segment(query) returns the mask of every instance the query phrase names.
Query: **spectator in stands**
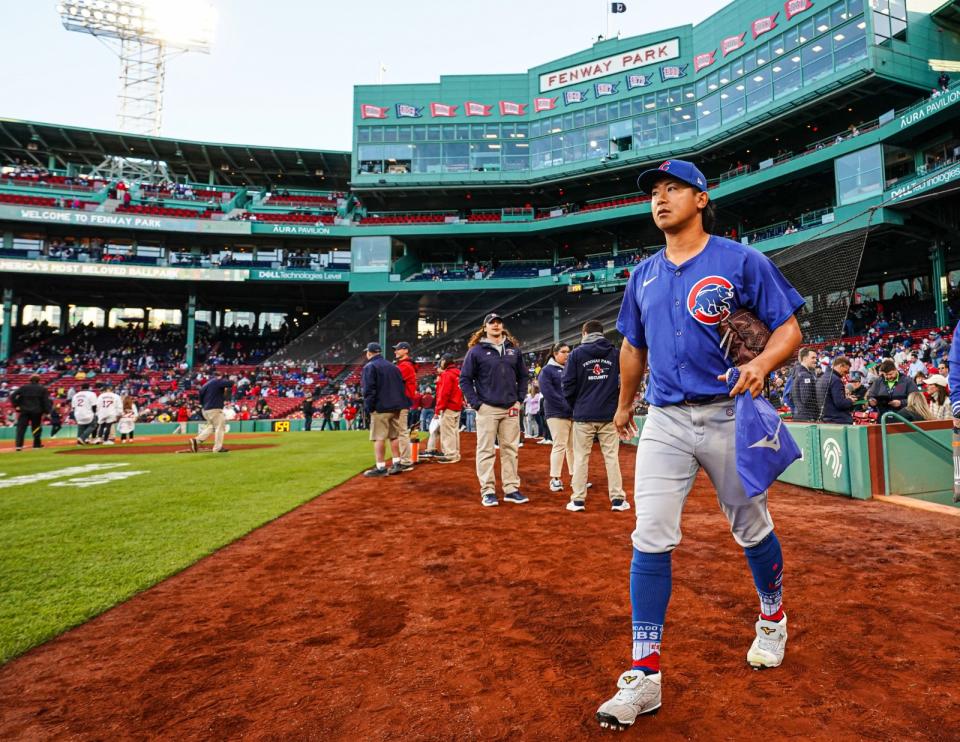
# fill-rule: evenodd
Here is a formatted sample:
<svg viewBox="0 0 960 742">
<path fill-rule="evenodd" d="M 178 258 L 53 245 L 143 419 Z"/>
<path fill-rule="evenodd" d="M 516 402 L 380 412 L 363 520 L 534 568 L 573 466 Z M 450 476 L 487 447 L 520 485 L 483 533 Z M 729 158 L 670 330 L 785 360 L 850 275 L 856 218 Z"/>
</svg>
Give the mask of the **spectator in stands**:
<svg viewBox="0 0 960 742">
<path fill-rule="evenodd" d="M 926 376 L 927 368 L 926 364 L 918 358 L 918 354 L 915 352 L 910 354 L 910 364 L 908 368 L 907 373 L 910 377 L 916 379 L 917 375 L 921 373 L 924 377 Z"/>
<path fill-rule="evenodd" d="M 871 385 L 867 394 L 868 403 L 871 409 L 876 411 L 879 417 L 889 411 L 900 413 L 906 406 L 909 394 L 918 391 L 914 382 L 910 377 L 900 374 L 895 363 L 890 359 L 886 359 L 879 364 L 879 376 Z"/>
<path fill-rule="evenodd" d="M 418 397 L 416 379 L 416 368 L 410 356 L 411 345 L 405 341 L 400 341 L 393 348 L 395 354 L 397 367 L 403 377 L 405 392 L 409 403 L 400 416 L 400 427 L 399 444 L 401 459 L 401 467 L 405 472 L 413 469 L 410 435 L 410 424 L 409 420 L 411 411 L 417 404 Z"/>
<path fill-rule="evenodd" d="M 915 422 L 935 419 L 935 418 L 923 394 L 918 391 L 909 393 L 905 408 L 899 413 L 908 420 Z"/>
<path fill-rule="evenodd" d="M 23 385 L 14 390 L 9 398 L 17 414 L 15 448 L 20 452 L 23 448 L 26 431 L 29 426 L 33 439 L 33 448 L 42 448 L 42 418 L 44 414 L 49 414 L 52 409 L 52 405 L 47 388 L 40 383 L 40 376 L 35 374 L 30 377 L 29 383 Z"/>
<path fill-rule="evenodd" d="M 925 383 L 927 396 L 929 400 L 929 407 L 932 417 L 929 419 L 944 420 L 951 419 L 953 416 L 948 391 L 948 383 L 947 378 L 940 374 L 933 374 L 927 378 Z"/>
<path fill-rule="evenodd" d="M 405 470 L 401 465 L 399 443 L 401 411 L 408 408 L 409 401 L 405 393 L 405 386 L 403 377 L 397 368 L 381 356 L 382 350 L 379 343 L 371 342 L 366 347 L 367 362 L 363 369 L 361 382 L 363 393 L 365 411 L 370 417 L 370 440 L 374 442 L 376 466 L 364 472 L 364 476 L 371 477 L 401 474 Z M 392 453 L 392 466 L 387 470 L 385 459 L 386 440 L 389 440 Z"/>
<path fill-rule="evenodd" d="M 821 411 L 820 420 L 827 423 L 844 424 L 853 424 L 852 412 L 854 405 L 854 400 L 845 390 L 843 378 L 850 370 L 850 362 L 845 356 L 839 356 L 831 363 L 831 370 L 821 376 L 816 385 L 816 396 L 818 407 Z"/>
<path fill-rule="evenodd" d="M 942 71 L 938 78 L 938 84 L 939 90 L 945 92 L 948 90 L 950 83 L 950 76 L 946 71 Z"/>
<path fill-rule="evenodd" d="M 849 372 L 849 381 L 846 387 L 846 394 L 853 399 L 854 411 L 862 411 L 866 406 L 866 400 L 867 388 L 863 383 L 863 373 L 856 371 Z"/>
<path fill-rule="evenodd" d="M 798 363 L 794 370 L 785 393 L 788 403 L 793 411 L 793 420 L 811 422 L 818 420 L 820 410 L 817 403 L 816 392 L 817 377 L 815 370 L 817 366 L 817 350 L 812 348 L 801 348 L 798 355 Z"/>
</svg>

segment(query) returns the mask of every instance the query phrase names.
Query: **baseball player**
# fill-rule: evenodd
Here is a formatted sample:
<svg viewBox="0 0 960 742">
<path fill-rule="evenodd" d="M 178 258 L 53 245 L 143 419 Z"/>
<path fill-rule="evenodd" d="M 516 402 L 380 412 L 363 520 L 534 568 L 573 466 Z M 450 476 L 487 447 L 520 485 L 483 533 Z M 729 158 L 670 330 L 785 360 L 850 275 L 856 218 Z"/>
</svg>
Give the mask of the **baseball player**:
<svg viewBox="0 0 960 742">
<path fill-rule="evenodd" d="M 111 435 L 113 425 L 119 420 L 122 413 L 122 398 L 114 392 L 111 384 L 105 383 L 100 385 L 101 392 L 97 397 L 96 410 L 98 425 L 98 440 L 104 445 L 114 445 Z"/>
<path fill-rule="evenodd" d="M 71 401 L 73 416 L 77 423 L 77 445 L 86 445 L 92 433 L 96 432 L 96 412 L 97 394 L 90 390 L 90 382 L 83 382 L 80 391 L 75 393 Z"/>
<path fill-rule="evenodd" d="M 949 396 L 953 419 L 953 437 L 952 441 L 954 460 L 954 491 L 953 498 L 954 502 L 960 502 L 960 323 L 958 323 L 954 331 L 948 357 L 948 370 Z"/>
<path fill-rule="evenodd" d="M 409 401 L 408 407 L 400 412 L 400 429 L 399 444 L 401 461 L 400 466 L 405 472 L 413 469 L 410 433 L 410 409 L 417 403 L 417 375 L 416 368 L 410 356 L 411 345 L 403 340 L 392 347 L 396 357 L 396 364 L 402 375 L 405 387 L 405 393 Z"/>
<path fill-rule="evenodd" d="M 529 499 L 520 492 L 520 480 L 517 468 L 517 456 L 520 439 L 520 403 L 527 388 L 528 372 L 517 342 L 504 328 L 502 318 L 496 313 L 488 313 L 484 319 L 483 327 L 472 335 L 468 343 L 469 348 L 461 368 L 459 383 L 464 396 L 476 412 L 477 439 L 476 458 L 476 469 L 481 491 L 481 504 L 485 507 L 498 506 L 494 468 L 496 456 L 495 442 L 498 438 L 504 501 L 517 504 L 527 503 Z"/>
<path fill-rule="evenodd" d="M 608 478 L 608 492 L 612 511 L 630 510 L 623 488 L 619 460 L 619 437 L 613 421 L 617 406 L 620 383 L 619 352 L 603 335 L 603 324 L 597 320 L 588 320 L 582 327 L 582 343 L 571 354 L 564 368 L 561 381 L 566 400 L 572 409 L 574 450 L 573 457 L 572 495 L 565 509 L 574 512 L 585 510 L 589 459 L 595 438 L 599 441 Z"/>
<path fill-rule="evenodd" d="M 632 668 L 619 676 L 617 693 L 597 709 L 600 726 L 622 729 L 661 706 L 660 652 L 663 628 L 671 589 L 671 553 L 681 540 L 681 513 L 700 466 L 710 477 L 735 540 L 744 550 L 760 600 L 760 613 L 746 661 L 755 668 L 778 667 L 784 658 L 788 622 L 782 606 L 783 558 L 764 493 L 748 499 L 737 470 L 734 397 L 745 391 L 757 397 L 768 374 L 792 357 L 802 336 L 795 314 L 805 302 L 767 257 L 747 246 L 708 233 L 714 217 L 704 175 L 691 163 L 672 159 L 641 175 L 637 185 L 651 195 L 652 217 L 665 236 L 666 247 L 636 268 L 626 289 L 617 325 L 624 338 L 620 353 L 621 387 L 615 424 L 622 438 L 633 436 L 633 400 L 645 372 L 650 370 L 646 396 L 651 407 L 637 447 L 635 486 L 636 528 L 632 536 L 633 550 L 630 578 L 633 635 Z M 730 390 L 725 381 L 730 364 L 720 347 L 719 323 L 737 308 L 747 308 L 770 328 L 773 334 L 759 357 L 740 367 L 737 383 Z M 773 442 L 763 437 L 756 444 L 772 447 Z"/>
<path fill-rule="evenodd" d="M 573 412 L 562 391 L 562 375 L 572 349 L 565 343 L 556 343 L 551 350 L 551 356 L 538 375 L 538 381 L 543 398 L 546 420 L 552 439 L 552 448 L 550 458 L 550 478 L 549 487 L 551 492 L 560 492 L 564 489 L 561 477 L 564 460 L 566 460 L 568 472 L 573 473 Z"/>
</svg>

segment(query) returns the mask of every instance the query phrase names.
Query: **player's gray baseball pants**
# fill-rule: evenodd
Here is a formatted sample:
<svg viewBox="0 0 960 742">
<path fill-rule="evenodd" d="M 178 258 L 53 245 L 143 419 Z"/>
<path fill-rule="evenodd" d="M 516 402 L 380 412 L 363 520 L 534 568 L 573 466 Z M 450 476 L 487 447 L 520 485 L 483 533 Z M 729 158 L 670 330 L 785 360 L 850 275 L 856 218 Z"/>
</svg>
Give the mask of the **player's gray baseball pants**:
<svg viewBox="0 0 960 742">
<path fill-rule="evenodd" d="M 703 467 L 716 489 L 718 502 L 729 522 L 735 540 L 743 547 L 754 546 L 773 530 L 773 522 L 767 507 L 767 494 L 747 498 L 736 470 L 735 439 L 735 400 L 722 399 L 717 402 L 698 406 L 676 405 L 661 407 L 651 406 L 638 443 L 635 476 L 636 529 L 632 536 L 633 545 L 641 552 L 660 553 L 673 550 L 681 541 L 681 514 L 699 468 Z"/>
</svg>

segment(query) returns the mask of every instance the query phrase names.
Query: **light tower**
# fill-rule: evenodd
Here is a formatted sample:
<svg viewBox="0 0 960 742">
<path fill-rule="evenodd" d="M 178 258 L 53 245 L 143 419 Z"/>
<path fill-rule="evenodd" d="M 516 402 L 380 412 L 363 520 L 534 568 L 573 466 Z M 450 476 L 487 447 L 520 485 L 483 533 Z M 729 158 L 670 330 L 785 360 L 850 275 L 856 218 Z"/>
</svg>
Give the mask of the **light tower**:
<svg viewBox="0 0 960 742">
<path fill-rule="evenodd" d="M 66 30 L 84 32 L 102 40 L 119 55 L 121 64 L 118 121 L 120 131 L 157 136 L 161 129 L 165 69 L 166 61 L 173 55 L 192 51 L 209 53 L 217 11 L 205 0 L 61 0 L 56 7 Z"/>
</svg>

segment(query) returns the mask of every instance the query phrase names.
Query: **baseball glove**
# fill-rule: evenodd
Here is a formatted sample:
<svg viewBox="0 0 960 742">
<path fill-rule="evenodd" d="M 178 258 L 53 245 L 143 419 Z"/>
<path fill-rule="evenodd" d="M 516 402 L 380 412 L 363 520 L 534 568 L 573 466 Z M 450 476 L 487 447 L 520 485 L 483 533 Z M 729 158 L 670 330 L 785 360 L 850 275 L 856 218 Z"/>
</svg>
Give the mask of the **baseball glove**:
<svg viewBox="0 0 960 742">
<path fill-rule="evenodd" d="M 720 346 L 732 366 L 741 366 L 755 359 L 764 349 L 771 335 L 770 329 L 749 310 L 741 308 L 729 315 L 718 324 L 718 330 L 721 337 Z"/>
</svg>

